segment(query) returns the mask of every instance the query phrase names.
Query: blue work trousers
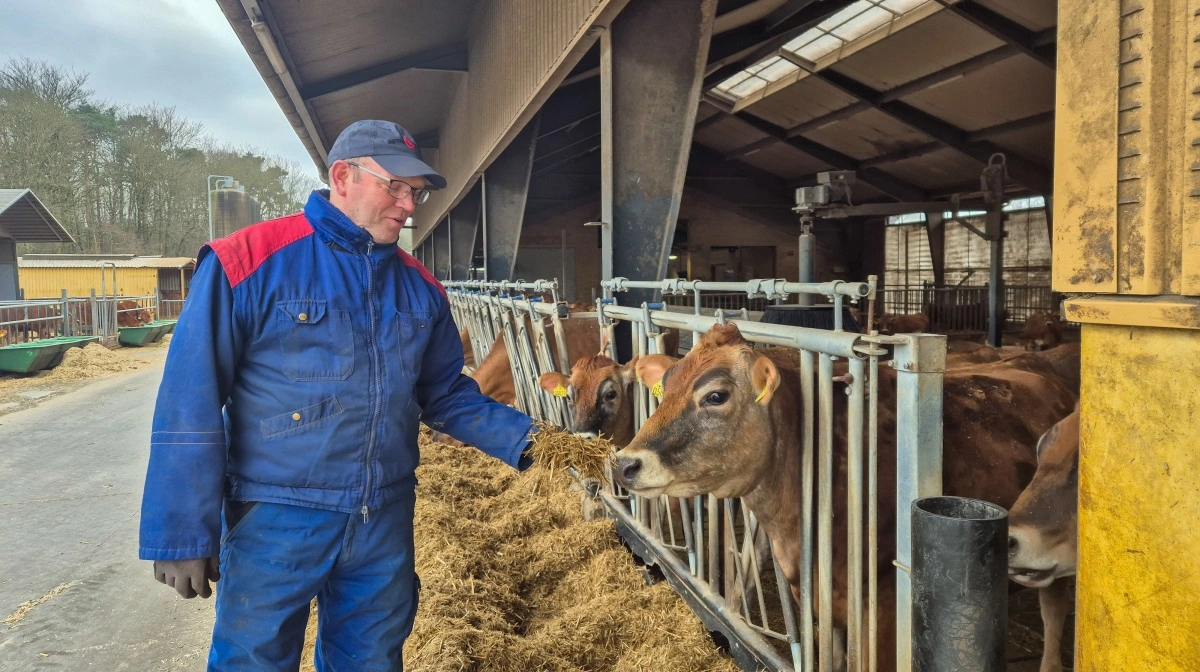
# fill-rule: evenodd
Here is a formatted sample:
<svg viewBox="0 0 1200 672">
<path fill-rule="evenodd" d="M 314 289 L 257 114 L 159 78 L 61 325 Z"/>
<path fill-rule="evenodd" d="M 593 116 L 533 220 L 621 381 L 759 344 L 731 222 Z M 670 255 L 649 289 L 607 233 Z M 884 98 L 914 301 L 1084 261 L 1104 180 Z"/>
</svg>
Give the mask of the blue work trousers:
<svg viewBox="0 0 1200 672">
<path fill-rule="evenodd" d="M 412 629 L 418 602 L 419 582 L 414 570 L 413 553 L 414 494 L 410 493 L 386 507 L 369 513 L 366 523 L 362 515 L 273 503 L 246 504 L 233 519 L 222 541 L 220 555 L 221 578 L 216 586 L 216 617 L 207 670 L 211 671 L 298 670 L 310 602 L 315 596 L 319 604 L 315 665 L 319 672 L 369 672 L 402 670 L 402 645 Z"/>
</svg>

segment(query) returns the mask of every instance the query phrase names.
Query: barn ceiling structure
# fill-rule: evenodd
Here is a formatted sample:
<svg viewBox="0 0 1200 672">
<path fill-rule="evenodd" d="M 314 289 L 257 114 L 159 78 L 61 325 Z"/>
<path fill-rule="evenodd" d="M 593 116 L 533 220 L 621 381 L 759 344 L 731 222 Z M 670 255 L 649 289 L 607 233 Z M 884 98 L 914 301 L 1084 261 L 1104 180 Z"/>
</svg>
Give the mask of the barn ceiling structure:
<svg viewBox="0 0 1200 672">
<path fill-rule="evenodd" d="M 855 171 L 854 203 L 925 202 L 980 188 L 980 173 L 998 152 L 1005 156 L 1008 192 L 1051 196 L 1054 139 L 1056 0 L 532 0 L 528 2 L 365 0 L 333 10 L 321 3 L 272 0 L 217 0 L 322 173 L 327 150 L 343 127 L 359 118 L 388 118 L 404 124 L 450 183 L 415 214 L 418 256 L 442 278 L 464 278 L 478 248 L 493 279 L 511 274 L 523 221 L 599 199 L 609 245 L 603 271 L 641 280 L 662 277 L 684 185 L 776 221 L 794 221 L 794 188 L 813 185 L 822 171 Z"/>
</svg>

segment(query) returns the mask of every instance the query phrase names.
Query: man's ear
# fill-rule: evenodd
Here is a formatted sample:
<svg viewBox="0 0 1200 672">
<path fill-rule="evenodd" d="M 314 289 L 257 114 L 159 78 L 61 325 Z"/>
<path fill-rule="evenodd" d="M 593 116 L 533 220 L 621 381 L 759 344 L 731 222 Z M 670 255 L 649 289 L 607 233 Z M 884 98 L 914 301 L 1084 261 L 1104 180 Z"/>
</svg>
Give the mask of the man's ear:
<svg viewBox="0 0 1200 672">
<path fill-rule="evenodd" d="M 330 188 L 332 192 L 337 194 L 342 197 L 346 196 L 347 190 L 347 185 L 351 179 L 351 166 L 345 161 L 338 160 L 333 163 L 328 172 Z"/>
<path fill-rule="evenodd" d="M 755 401 L 765 406 L 769 403 L 781 381 L 778 370 L 773 361 L 768 357 L 759 355 L 754 362 L 751 373 L 751 381 L 757 396 Z"/>
</svg>

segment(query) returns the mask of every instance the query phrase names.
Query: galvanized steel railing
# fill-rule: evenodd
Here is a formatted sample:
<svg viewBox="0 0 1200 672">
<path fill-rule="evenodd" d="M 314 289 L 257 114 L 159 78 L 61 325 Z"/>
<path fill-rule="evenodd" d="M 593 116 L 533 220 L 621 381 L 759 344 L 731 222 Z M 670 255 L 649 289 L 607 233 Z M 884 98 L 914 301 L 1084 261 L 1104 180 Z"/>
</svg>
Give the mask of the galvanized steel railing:
<svg viewBox="0 0 1200 672">
<path fill-rule="evenodd" d="M 835 359 L 848 359 L 849 376 L 841 379 L 849 398 L 847 459 L 849 608 L 847 640 L 848 670 L 877 670 L 877 572 L 871 571 L 863 585 L 863 567 L 878 567 L 877 518 L 878 369 L 881 357 L 890 353 L 897 372 L 897 605 L 897 669 L 909 670 L 909 504 L 917 498 L 941 493 L 941 376 L 945 355 L 945 337 L 928 335 L 867 336 L 841 331 L 841 303 L 847 299 L 873 299 L 874 283 L 789 283 L 779 280 L 721 283 L 675 280 L 636 282 L 620 278 L 602 283 L 604 294 L 595 314 L 615 360 L 615 322 L 630 322 L 634 354 L 663 353 L 662 328 L 693 332 L 696 339 L 716 324 L 732 321 L 750 342 L 800 350 L 802 437 L 801 588 L 798 618 L 787 581 L 771 553 L 761 559 L 755 544 L 758 521 L 740 500 L 721 500 L 711 495 L 679 500 L 665 496 L 648 501 L 613 485 L 599 494 L 631 546 L 646 559 L 660 566 L 676 589 L 711 628 L 720 630 L 750 653 L 756 664 L 775 670 L 832 670 L 834 639 L 832 623 L 833 409 Z M 570 418 L 565 399 L 552 397 L 539 387 L 537 377 L 554 366 L 544 339 L 545 319 L 549 319 L 566 360 L 561 324 L 566 309 L 520 294 L 557 290 L 556 283 L 448 283 L 455 318 L 469 333 L 479 359 L 500 333 L 508 350 L 520 409 L 564 427 Z M 745 311 L 717 310 L 713 316 L 699 315 L 702 291 L 744 292 L 748 298 L 779 299 L 797 293 L 826 295 L 835 305 L 834 331 L 751 322 Z M 694 294 L 694 314 L 670 312 L 662 302 L 622 307 L 615 296 L 629 289 L 654 289 L 669 295 Z M 635 385 L 635 424 L 638 429 L 657 408 L 657 400 L 644 386 Z M 777 590 L 769 591 L 758 566 L 771 562 Z M 783 658 L 767 641 L 785 643 L 791 655 Z M 864 526 L 869 543 L 862 544 Z"/>
</svg>

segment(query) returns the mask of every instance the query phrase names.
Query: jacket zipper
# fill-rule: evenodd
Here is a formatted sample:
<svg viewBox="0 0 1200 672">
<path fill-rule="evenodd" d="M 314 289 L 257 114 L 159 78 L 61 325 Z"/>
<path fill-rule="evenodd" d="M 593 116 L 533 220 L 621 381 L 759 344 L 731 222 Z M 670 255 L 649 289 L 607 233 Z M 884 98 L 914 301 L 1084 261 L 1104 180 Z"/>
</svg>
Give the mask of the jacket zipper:
<svg viewBox="0 0 1200 672">
<path fill-rule="evenodd" d="M 367 290 L 369 318 L 370 322 L 369 337 L 369 348 L 371 355 L 374 379 L 372 416 L 366 455 L 366 484 L 361 512 L 364 525 L 368 522 L 368 504 L 371 494 L 373 468 L 372 459 L 375 442 L 382 395 L 378 352 L 376 336 L 376 323 L 374 299 L 373 259 L 372 261 L 373 240 L 367 242 L 367 252 L 366 256 L 368 285 Z"/>
</svg>

